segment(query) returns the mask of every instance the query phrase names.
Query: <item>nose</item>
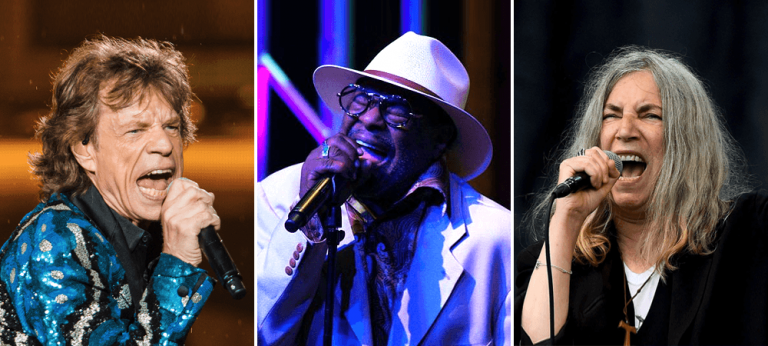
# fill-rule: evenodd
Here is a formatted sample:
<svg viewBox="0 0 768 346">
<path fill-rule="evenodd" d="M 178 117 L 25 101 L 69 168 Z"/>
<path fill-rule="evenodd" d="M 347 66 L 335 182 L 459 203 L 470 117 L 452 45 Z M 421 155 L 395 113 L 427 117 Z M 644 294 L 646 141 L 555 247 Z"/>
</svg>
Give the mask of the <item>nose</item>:
<svg viewBox="0 0 768 346">
<path fill-rule="evenodd" d="M 382 127 L 387 126 L 381 114 L 380 109 L 381 105 L 379 103 L 375 103 L 362 114 L 358 118 L 361 123 L 367 128 L 371 128 Z"/>
<path fill-rule="evenodd" d="M 635 122 L 637 119 L 637 117 L 629 114 L 625 114 L 621 119 L 616 134 L 616 139 L 627 141 L 638 138 L 637 128 Z"/>
<path fill-rule="evenodd" d="M 153 127 L 149 134 L 149 140 L 147 144 L 147 151 L 151 154 L 159 154 L 163 156 L 169 156 L 173 151 L 173 144 L 170 135 L 166 132 L 164 128 L 160 127 Z"/>
</svg>

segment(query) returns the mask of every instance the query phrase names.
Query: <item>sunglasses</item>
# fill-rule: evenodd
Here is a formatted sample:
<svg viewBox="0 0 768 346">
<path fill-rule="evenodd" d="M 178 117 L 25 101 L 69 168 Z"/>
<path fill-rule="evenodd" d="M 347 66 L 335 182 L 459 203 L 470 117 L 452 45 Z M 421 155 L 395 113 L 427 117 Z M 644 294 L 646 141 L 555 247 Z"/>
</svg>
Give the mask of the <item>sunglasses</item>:
<svg viewBox="0 0 768 346">
<path fill-rule="evenodd" d="M 403 129 L 409 121 L 415 115 L 409 102 L 402 96 L 382 94 L 375 91 L 356 84 L 350 84 L 337 94 L 339 101 L 341 107 L 347 115 L 357 118 L 371 108 L 378 106 L 380 115 L 390 127 Z"/>
</svg>

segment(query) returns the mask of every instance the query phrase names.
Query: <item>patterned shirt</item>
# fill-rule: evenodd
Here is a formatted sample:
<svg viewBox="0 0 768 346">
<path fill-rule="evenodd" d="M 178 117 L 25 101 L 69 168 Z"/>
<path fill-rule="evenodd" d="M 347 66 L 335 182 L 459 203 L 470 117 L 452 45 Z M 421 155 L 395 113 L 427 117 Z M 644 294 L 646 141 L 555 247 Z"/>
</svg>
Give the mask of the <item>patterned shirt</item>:
<svg viewBox="0 0 768 346">
<path fill-rule="evenodd" d="M 443 161 L 438 161 L 428 168 L 406 194 L 389 209 L 380 215 L 376 215 L 361 202 L 352 197 L 347 202 L 347 210 L 353 232 L 357 241 L 354 246 L 355 251 L 361 254 L 366 259 L 363 263 L 367 276 L 374 341 L 374 345 L 386 345 L 392 322 L 392 313 L 396 303 L 402 295 L 409 268 L 414 253 L 418 229 L 429 207 L 443 205 L 448 211 L 449 174 Z"/>
</svg>

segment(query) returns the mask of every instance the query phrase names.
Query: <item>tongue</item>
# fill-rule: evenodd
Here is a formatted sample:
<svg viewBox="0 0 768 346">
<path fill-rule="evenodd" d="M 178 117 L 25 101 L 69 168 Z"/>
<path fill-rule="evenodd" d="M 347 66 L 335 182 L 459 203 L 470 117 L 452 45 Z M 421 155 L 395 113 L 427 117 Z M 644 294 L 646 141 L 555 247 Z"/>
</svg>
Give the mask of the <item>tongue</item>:
<svg viewBox="0 0 768 346">
<path fill-rule="evenodd" d="M 168 187 L 168 183 L 167 179 L 155 179 L 148 177 L 143 177 L 138 180 L 137 184 L 142 187 L 151 189 L 160 190 L 164 190 Z"/>
<path fill-rule="evenodd" d="M 624 162 L 623 164 L 622 177 L 638 177 L 644 172 L 646 165 L 641 163 L 631 162 Z"/>
</svg>

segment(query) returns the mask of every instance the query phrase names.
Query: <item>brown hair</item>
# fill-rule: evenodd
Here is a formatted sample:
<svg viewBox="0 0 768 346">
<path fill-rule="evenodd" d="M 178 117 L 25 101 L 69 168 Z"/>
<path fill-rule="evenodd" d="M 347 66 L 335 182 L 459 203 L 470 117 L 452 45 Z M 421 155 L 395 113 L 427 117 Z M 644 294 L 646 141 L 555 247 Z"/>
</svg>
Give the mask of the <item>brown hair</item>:
<svg viewBox="0 0 768 346">
<path fill-rule="evenodd" d="M 193 142 L 196 128 L 189 118 L 191 99 L 195 97 L 191 90 L 188 70 L 183 56 L 170 43 L 141 38 L 129 40 L 101 35 L 93 40 L 87 40 L 70 55 L 53 79 L 53 94 L 50 114 L 41 117 L 36 130 L 36 137 L 42 140 L 42 153 L 30 154 L 30 164 L 34 173 L 41 182 L 40 199 L 45 200 L 54 193 L 68 191 L 79 194 L 85 192 L 92 183 L 75 158 L 70 147 L 78 142 L 89 140 L 96 144 L 95 131 L 99 118 L 100 103 L 108 106 L 114 111 L 128 107 L 143 100 L 150 90 L 158 92 L 180 117 L 180 129 L 183 145 Z"/>
</svg>

